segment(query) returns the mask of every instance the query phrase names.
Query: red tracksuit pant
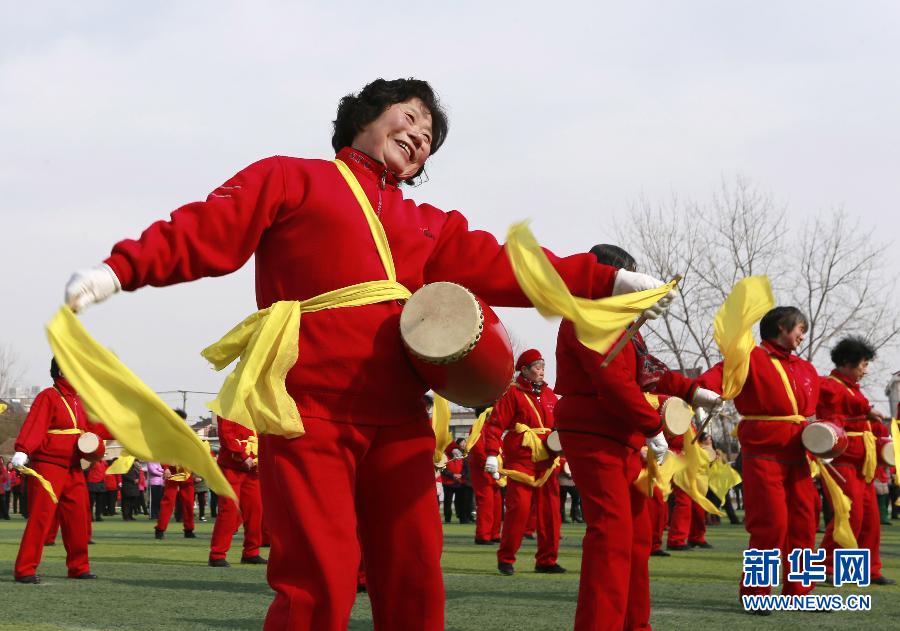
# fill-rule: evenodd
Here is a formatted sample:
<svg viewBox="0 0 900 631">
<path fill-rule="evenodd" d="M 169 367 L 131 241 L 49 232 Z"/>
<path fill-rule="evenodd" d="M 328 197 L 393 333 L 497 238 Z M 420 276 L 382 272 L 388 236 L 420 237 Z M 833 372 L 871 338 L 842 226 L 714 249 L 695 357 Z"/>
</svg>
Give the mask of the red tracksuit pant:
<svg viewBox="0 0 900 631">
<path fill-rule="evenodd" d="M 484 471 L 484 459 L 469 455 L 469 462 L 470 477 L 476 501 L 476 518 L 475 539 L 485 541 L 500 539 L 503 506 L 500 488 L 495 482 L 492 476 Z"/>
<path fill-rule="evenodd" d="M 195 526 L 194 519 L 194 485 L 193 480 L 182 482 L 174 482 L 166 480 L 164 486 L 164 494 L 160 506 L 160 512 L 156 526 L 157 530 L 165 531 L 174 511 L 176 495 L 181 503 L 183 525 L 184 531 L 193 531 Z M 224 498 L 220 495 L 220 502 Z"/>
<path fill-rule="evenodd" d="M 750 454 L 744 452 L 742 473 L 745 515 L 745 528 L 750 536 L 747 548 L 766 549 L 778 549 L 782 551 L 783 594 L 798 595 L 809 593 L 814 587 L 786 581 L 786 577 L 789 567 L 787 556 L 792 550 L 799 548 L 814 549 L 816 536 L 815 507 L 815 490 L 807 461 L 783 462 L 766 455 Z M 740 594 L 770 594 L 770 587 L 744 587 L 742 575 L 740 586 Z"/>
<path fill-rule="evenodd" d="M 536 566 L 556 565 L 558 555 L 561 523 L 561 517 L 559 507 L 559 487 L 557 475 L 551 475 L 543 486 L 537 488 L 509 479 L 506 487 L 505 506 L 506 510 L 502 528 L 501 541 L 497 554 L 498 563 L 515 564 L 516 554 L 520 547 L 527 528 L 533 501 L 536 520 L 537 539 Z M 539 468 L 534 477 L 540 477 L 544 471 Z"/>
<path fill-rule="evenodd" d="M 428 419 L 394 426 L 363 426 L 304 417 L 306 435 L 292 440 L 270 435 L 261 436 L 260 461 L 263 507 L 271 539 L 267 581 L 276 593 L 263 627 L 269 631 L 298 630 L 345 631 L 355 599 L 361 552 L 365 562 L 366 582 L 376 631 L 442 631 L 444 627 L 444 590 L 440 562 L 443 529 L 435 505 L 433 457 L 435 438 Z"/>
<path fill-rule="evenodd" d="M 220 496 L 217 516 L 211 539 L 209 559 L 225 559 L 232 543 L 233 536 L 239 524 L 243 522 L 244 538 L 242 558 L 259 556 L 259 549 L 262 543 L 262 510 L 259 480 L 257 474 L 224 468 L 222 471 L 238 498 L 239 504 L 224 496 Z"/>
<path fill-rule="evenodd" d="M 651 551 L 659 550 L 662 548 L 663 534 L 668 521 L 668 505 L 666 501 L 663 497 L 662 491 L 658 486 L 654 486 L 654 494 L 652 498 L 648 498 L 648 507 L 652 538 Z"/>
<path fill-rule="evenodd" d="M 667 542 L 668 547 L 705 543 L 706 526 L 704 509 L 690 498 L 682 489 L 675 487 L 673 491 L 674 504 L 671 512 Z"/>
<path fill-rule="evenodd" d="M 599 436 L 561 432 L 562 446 L 581 496 L 583 513 L 587 528 L 584 540 L 579 591 L 575 622 L 575 631 L 615 631 L 650 628 L 649 558 L 651 546 L 651 529 L 647 498 L 633 484 L 642 467 L 639 452 Z"/>
<path fill-rule="evenodd" d="M 856 466 L 845 464 L 839 464 L 834 467 L 845 480 L 841 481 L 835 474 L 831 475 L 851 501 L 850 523 L 859 548 L 870 549 L 870 577 L 876 578 L 881 576 L 880 541 L 881 524 L 876 492 L 873 483 L 867 483 Z M 832 574 L 833 550 L 839 546 L 834 542 L 833 535 L 834 524 L 833 519 L 827 526 L 820 547 L 827 550 L 826 568 Z"/>
<path fill-rule="evenodd" d="M 89 527 L 89 497 L 83 471 L 79 468 L 73 469 L 43 462 L 35 462 L 30 466 L 50 483 L 58 499 L 58 504 L 54 504 L 49 495 L 34 477 L 27 476 L 29 509 L 29 515 L 23 535 L 15 565 L 15 576 L 33 576 L 41 560 L 45 539 L 58 514 L 62 538 L 67 554 L 66 562 L 69 576 L 73 577 L 90 571 L 88 555 Z"/>
</svg>

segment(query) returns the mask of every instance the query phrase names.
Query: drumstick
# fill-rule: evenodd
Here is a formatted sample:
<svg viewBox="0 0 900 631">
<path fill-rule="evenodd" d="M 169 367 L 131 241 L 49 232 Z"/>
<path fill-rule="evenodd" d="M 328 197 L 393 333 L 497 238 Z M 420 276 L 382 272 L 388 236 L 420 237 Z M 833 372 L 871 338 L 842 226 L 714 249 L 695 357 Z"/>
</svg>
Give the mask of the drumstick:
<svg viewBox="0 0 900 631">
<path fill-rule="evenodd" d="M 710 412 L 699 428 L 693 440 L 692 439 L 692 444 L 696 443 L 701 435 L 709 424 L 713 419 L 713 418 L 721 415 L 722 406 L 721 402 L 719 405 L 715 406 L 713 411 Z"/>
<path fill-rule="evenodd" d="M 601 368 L 606 368 L 615 358 L 634 336 L 647 320 L 647 316 L 642 315 L 628 326 L 624 334 L 609 352 L 604 360 L 601 364 Z M 678 274 L 672 279 L 676 284 L 682 280 L 682 275 Z"/>
</svg>

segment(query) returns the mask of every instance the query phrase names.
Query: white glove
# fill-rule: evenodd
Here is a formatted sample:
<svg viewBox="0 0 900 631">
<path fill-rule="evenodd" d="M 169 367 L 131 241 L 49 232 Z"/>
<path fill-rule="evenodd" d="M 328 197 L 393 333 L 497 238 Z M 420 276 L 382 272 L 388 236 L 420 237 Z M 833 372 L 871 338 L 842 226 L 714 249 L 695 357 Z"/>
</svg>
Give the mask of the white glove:
<svg viewBox="0 0 900 631">
<path fill-rule="evenodd" d="M 89 305 L 103 301 L 115 293 L 121 290 L 121 283 L 113 271 L 107 264 L 101 264 L 89 269 L 77 270 L 70 278 L 65 288 L 65 302 L 74 312 L 79 312 Z"/>
<path fill-rule="evenodd" d="M 649 275 L 629 271 L 621 269 L 616 272 L 612 295 L 617 295 L 659 288 L 666 283 Z M 675 296 L 674 289 L 655 304 L 644 311 L 641 315 L 649 320 L 656 319 L 664 315 Z"/>
<path fill-rule="evenodd" d="M 827 465 L 832 463 L 833 462 L 833 458 L 821 458 L 819 459 L 823 462 L 822 463 Z"/>
<path fill-rule="evenodd" d="M 15 452 L 10 462 L 16 468 L 25 466 L 29 459 L 27 454 L 23 452 Z"/>
<path fill-rule="evenodd" d="M 500 479 L 499 468 L 499 464 L 497 456 L 489 456 L 486 458 L 484 470 L 492 475 L 494 479 Z"/>
<path fill-rule="evenodd" d="M 668 448 L 668 444 L 662 432 L 653 437 L 646 439 L 646 444 L 653 453 L 656 459 L 657 464 L 661 465 L 665 459 Z"/>
<path fill-rule="evenodd" d="M 723 403 L 720 395 L 710 390 L 703 388 L 697 388 L 692 398 L 691 406 L 695 408 L 702 408 L 710 412 L 714 408 L 719 406 Z"/>
</svg>

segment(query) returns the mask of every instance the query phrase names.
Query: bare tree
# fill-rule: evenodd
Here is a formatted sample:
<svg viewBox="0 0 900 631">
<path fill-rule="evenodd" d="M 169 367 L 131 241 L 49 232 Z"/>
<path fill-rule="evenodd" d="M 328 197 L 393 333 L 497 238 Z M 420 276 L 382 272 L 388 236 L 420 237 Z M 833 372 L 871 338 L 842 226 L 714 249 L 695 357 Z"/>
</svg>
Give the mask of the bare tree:
<svg viewBox="0 0 900 631">
<path fill-rule="evenodd" d="M 19 357 L 11 345 L 7 343 L 0 343 L 0 394 L 5 395 L 22 377 L 24 373 L 24 367 L 21 363 Z"/>
</svg>

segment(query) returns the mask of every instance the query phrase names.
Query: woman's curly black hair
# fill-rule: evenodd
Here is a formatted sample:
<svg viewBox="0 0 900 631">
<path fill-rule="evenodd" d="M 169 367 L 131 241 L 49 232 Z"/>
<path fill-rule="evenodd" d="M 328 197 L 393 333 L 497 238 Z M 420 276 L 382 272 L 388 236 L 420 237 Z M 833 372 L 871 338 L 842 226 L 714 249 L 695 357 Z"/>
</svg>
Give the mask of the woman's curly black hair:
<svg viewBox="0 0 900 631">
<path fill-rule="evenodd" d="M 798 324 L 802 324 L 808 331 L 809 324 L 806 315 L 798 308 L 791 306 L 780 306 L 774 308 L 765 314 L 759 323 L 760 337 L 764 340 L 774 340 L 778 338 L 781 330 L 788 332 L 792 331 Z"/>
<path fill-rule="evenodd" d="M 618 246 L 609 244 L 599 244 L 592 247 L 589 252 L 595 256 L 599 263 L 611 266 L 617 269 L 623 269 L 634 272 L 637 266 L 636 261 L 632 255 L 622 248 Z"/>
<path fill-rule="evenodd" d="M 849 336 L 840 340 L 831 350 L 830 356 L 835 366 L 838 367 L 849 365 L 855 368 L 863 361 L 871 361 L 876 355 L 876 350 L 868 341 L 861 337 L 855 336 Z"/>
<path fill-rule="evenodd" d="M 432 119 L 432 131 L 431 154 L 436 153 L 446 139 L 449 125 L 447 116 L 431 86 L 425 81 L 412 78 L 404 79 L 386 80 L 379 78 L 365 86 L 359 93 L 346 95 L 339 101 L 336 118 L 333 122 L 332 146 L 335 152 L 352 145 L 353 139 L 370 123 L 376 119 L 390 106 L 414 98 L 419 98 L 430 112 Z M 405 183 L 411 184 L 424 171 L 424 167 Z"/>
</svg>

